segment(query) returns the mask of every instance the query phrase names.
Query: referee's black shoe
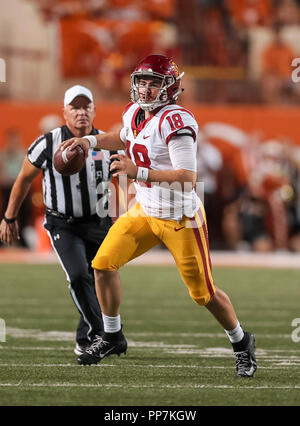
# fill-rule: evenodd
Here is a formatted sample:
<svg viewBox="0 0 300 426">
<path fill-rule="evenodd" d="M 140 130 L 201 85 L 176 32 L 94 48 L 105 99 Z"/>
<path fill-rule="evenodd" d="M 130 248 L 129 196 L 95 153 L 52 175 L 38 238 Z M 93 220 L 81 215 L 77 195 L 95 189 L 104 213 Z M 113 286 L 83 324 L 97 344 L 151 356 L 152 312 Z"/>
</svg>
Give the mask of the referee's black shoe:
<svg viewBox="0 0 300 426">
<path fill-rule="evenodd" d="M 83 354 L 78 357 L 78 361 L 79 365 L 89 365 L 96 364 L 106 357 L 115 354 L 117 354 L 119 357 L 122 352 L 126 354 L 127 348 L 127 342 L 121 330 L 116 333 L 105 333 L 103 337 L 97 338 L 90 347 Z"/>
<path fill-rule="evenodd" d="M 75 348 L 74 349 L 74 353 L 77 355 L 82 355 L 91 345 L 91 343 L 87 345 L 79 345 L 77 341 Z"/>
<path fill-rule="evenodd" d="M 100 334 L 99 335 L 95 335 L 92 342 L 88 342 L 84 344 L 80 344 L 77 342 L 76 341 L 76 345 L 74 349 L 74 353 L 79 356 L 80 355 L 81 355 L 89 348 L 90 348 L 93 343 L 93 342 L 97 341 L 101 337 L 104 332 L 100 332 Z"/>
</svg>

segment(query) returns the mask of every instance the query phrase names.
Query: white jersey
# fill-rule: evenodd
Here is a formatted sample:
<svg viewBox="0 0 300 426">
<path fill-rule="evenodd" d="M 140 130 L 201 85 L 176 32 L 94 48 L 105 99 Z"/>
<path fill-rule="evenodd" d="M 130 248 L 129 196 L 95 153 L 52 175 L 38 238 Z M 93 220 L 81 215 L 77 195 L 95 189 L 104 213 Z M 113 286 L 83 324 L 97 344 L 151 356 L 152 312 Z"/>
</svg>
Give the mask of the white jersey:
<svg viewBox="0 0 300 426">
<path fill-rule="evenodd" d="M 188 129 L 193 135 L 194 140 L 195 158 L 197 150 L 196 136 L 198 133 L 198 126 L 192 113 L 186 109 L 178 105 L 174 104 L 168 105 L 162 108 L 154 115 L 137 125 L 136 119 L 141 110 L 138 104 L 132 103 L 127 106 L 123 116 L 123 132 L 126 136 L 127 154 L 136 165 L 142 167 L 154 170 L 174 170 L 169 153 L 168 145 L 173 136 L 181 129 Z M 188 217 L 193 217 L 200 207 L 200 201 L 194 189 L 191 188 L 191 184 L 187 184 L 186 191 L 183 191 L 179 183 L 175 183 L 171 185 L 164 183 L 144 183 L 135 181 L 136 199 L 148 215 L 156 218 L 180 220 L 184 215 Z"/>
</svg>

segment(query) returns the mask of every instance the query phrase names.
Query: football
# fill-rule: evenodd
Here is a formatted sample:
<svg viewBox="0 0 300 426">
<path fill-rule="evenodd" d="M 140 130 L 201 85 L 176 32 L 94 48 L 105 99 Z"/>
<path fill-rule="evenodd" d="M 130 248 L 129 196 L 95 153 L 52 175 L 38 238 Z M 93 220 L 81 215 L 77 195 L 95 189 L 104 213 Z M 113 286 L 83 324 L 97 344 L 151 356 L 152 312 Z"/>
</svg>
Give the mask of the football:
<svg viewBox="0 0 300 426">
<path fill-rule="evenodd" d="M 59 149 L 55 152 L 54 159 L 54 166 L 57 171 L 61 174 L 67 176 L 72 175 L 81 171 L 85 163 L 85 157 L 84 150 L 80 146 L 76 146 L 76 149 L 70 150 L 68 146 L 64 151 Z"/>
</svg>

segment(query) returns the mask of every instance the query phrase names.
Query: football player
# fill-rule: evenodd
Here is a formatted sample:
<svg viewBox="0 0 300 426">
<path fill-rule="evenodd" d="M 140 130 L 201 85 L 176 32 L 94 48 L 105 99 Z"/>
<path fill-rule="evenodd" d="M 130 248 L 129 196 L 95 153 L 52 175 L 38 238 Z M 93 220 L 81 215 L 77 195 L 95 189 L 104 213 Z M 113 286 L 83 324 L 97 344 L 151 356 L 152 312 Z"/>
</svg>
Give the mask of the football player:
<svg viewBox="0 0 300 426">
<path fill-rule="evenodd" d="M 238 377 L 251 377 L 256 370 L 255 345 L 254 335 L 243 330 L 238 320 L 229 297 L 213 283 L 208 242 L 207 227 L 204 208 L 195 190 L 197 172 L 196 157 L 198 125 L 192 113 L 175 102 L 182 91 L 180 87 L 183 74 L 172 60 L 162 55 L 150 55 L 140 61 L 131 76 L 131 102 L 127 106 L 123 114 L 123 127 L 120 133 L 109 133 L 81 138 L 74 138 L 62 144 L 61 149 L 81 145 L 85 152 L 94 147 L 113 150 L 127 149 L 127 155 L 116 154 L 112 156 L 111 170 L 114 176 L 125 174 L 131 179 L 135 179 L 136 197 L 136 204 L 132 207 L 114 223 L 100 247 L 92 263 L 94 269 L 97 294 L 103 315 L 105 335 L 97 341 L 83 354 L 78 359 L 79 364 L 84 365 L 96 364 L 103 358 L 112 354 L 126 353 L 127 343 L 122 329 L 119 311 L 121 300 L 121 283 L 117 271 L 123 265 L 162 242 L 173 255 L 178 269 L 191 297 L 197 304 L 205 306 L 223 327 L 233 347 Z"/>
</svg>

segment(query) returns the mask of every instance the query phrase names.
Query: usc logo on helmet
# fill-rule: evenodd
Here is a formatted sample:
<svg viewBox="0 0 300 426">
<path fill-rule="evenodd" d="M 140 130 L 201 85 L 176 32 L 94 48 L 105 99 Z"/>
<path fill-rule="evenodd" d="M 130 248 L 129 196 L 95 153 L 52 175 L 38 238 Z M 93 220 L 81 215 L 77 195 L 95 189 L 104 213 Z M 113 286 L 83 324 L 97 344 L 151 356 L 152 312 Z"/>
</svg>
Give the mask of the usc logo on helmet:
<svg viewBox="0 0 300 426">
<path fill-rule="evenodd" d="M 176 63 L 172 60 L 170 62 L 171 65 L 174 69 L 174 73 L 176 77 L 178 77 L 180 73 L 179 70 L 179 69 Z"/>
</svg>

